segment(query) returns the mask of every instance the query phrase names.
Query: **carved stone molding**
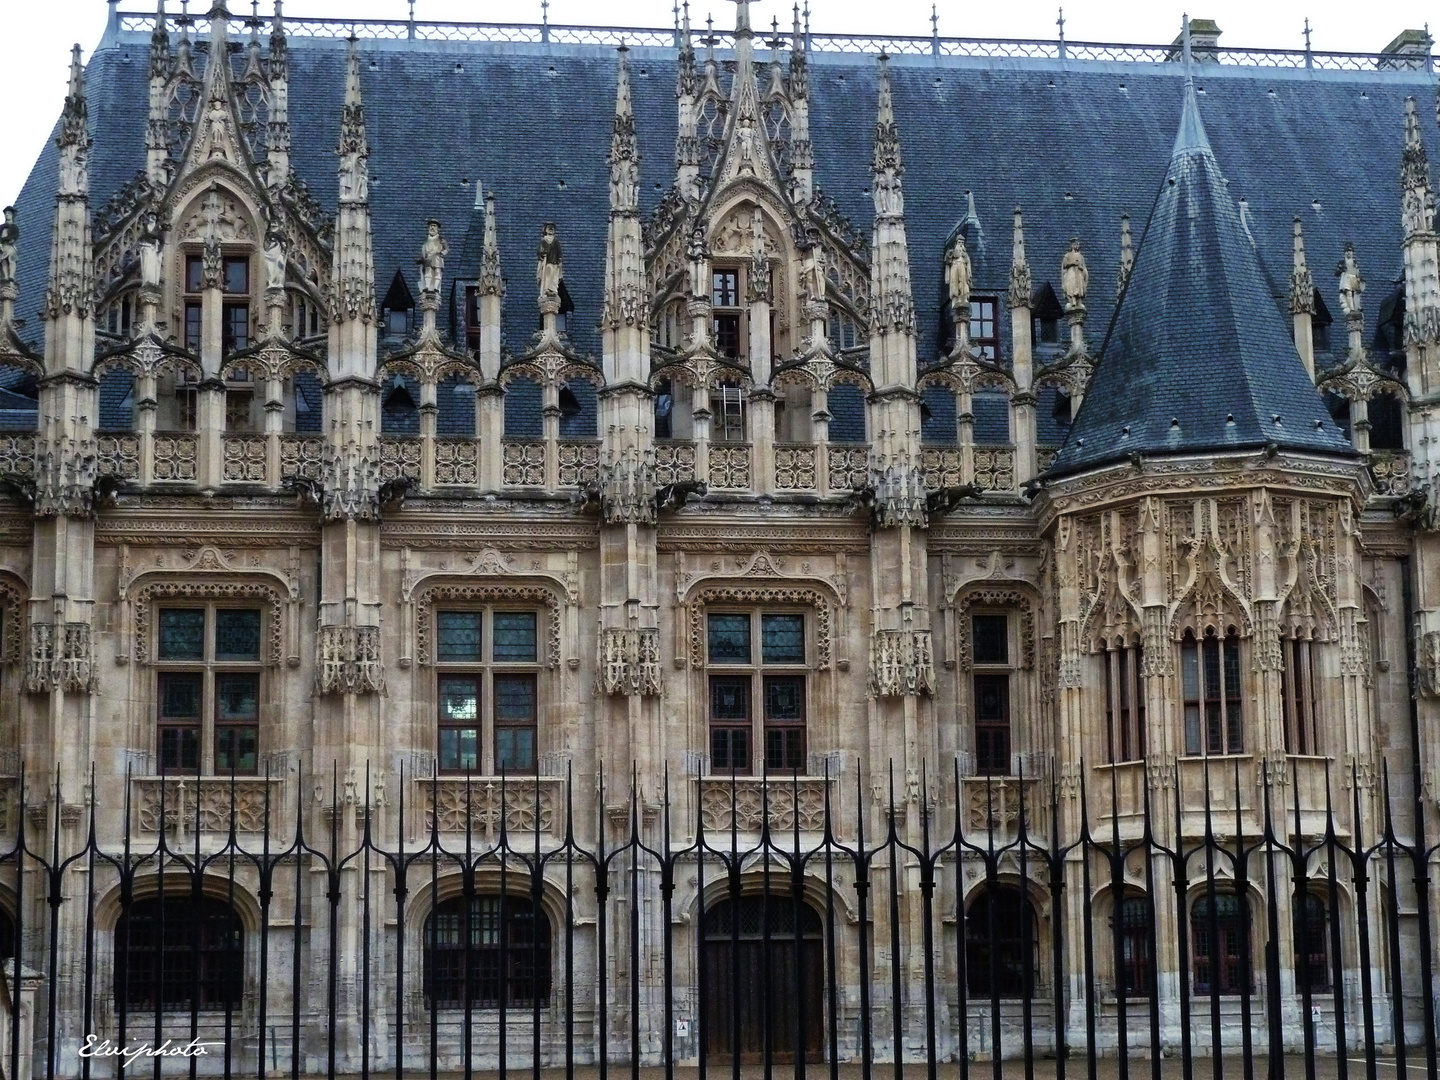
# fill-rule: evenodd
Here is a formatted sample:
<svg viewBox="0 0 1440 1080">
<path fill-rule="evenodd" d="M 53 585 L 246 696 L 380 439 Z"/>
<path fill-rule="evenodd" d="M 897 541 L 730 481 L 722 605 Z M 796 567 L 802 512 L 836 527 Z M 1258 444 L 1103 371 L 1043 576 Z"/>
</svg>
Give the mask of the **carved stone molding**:
<svg viewBox="0 0 1440 1080">
<path fill-rule="evenodd" d="M 659 656 L 659 628 L 601 628 L 598 646 L 597 680 L 600 692 L 606 695 L 658 695 L 661 691 L 661 668 Z"/>
<path fill-rule="evenodd" d="M 563 780 L 556 779 L 475 777 L 451 777 L 438 779 L 415 778 L 426 830 L 434 829 L 442 833 L 471 832 L 494 838 L 504 832 L 534 832 L 537 826 L 542 833 L 554 834 L 563 823 Z"/>
<path fill-rule="evenodd" d="M 69 622 L 60 624 L 36 623 L 30 624 L 29 647 L 26 665 L 25 688 L 31 693 L 43 693 L 59 690 L 72 693 L 87 693 L 91 691 L 93 670 L 91 647 L 91 628 L 88 623 Z"/>
<path fill-rule="evenodd" d="M 268 644 L 266 662 L 272 665 L 280 665 L 284 652 L 284 607 L 287 597 L 278 585 L 266 580 L 187 579 L 183 580 L 154 581 L 143 585 L 133 593 L 134 611 L 134 655 L 137 663 L 145 664 L 149 657 L 151 610 L 156 599 L 256 599 L 268 606 Z"/>
<path fill-rule="evenodd" d="M 201 833 L 229 833 L 232 821 L 237 832 L 264 832 L 266 822 L 267 789 L 272 810 L 280 803 L 279 778 L 268 779 L 254 777 L 234 778 L 217 776 L 211 777 L 137 777 L 132 780 L 137 827 L 142 831 L 157 832 L 162 826 L 162 799 L 164 828 L 189 835 L 198 826 Z"/>
<path fill-rule="evenodd" d="M 1018 609 L 1020 620 L 1020 666 L 1027 670 L 1034 667 L 1036 634 L 1035 628 L 1036 612 L 1036 598 L 1029 588 L 985 583 L 965 586 L 955 600 L 957 636 L 959 645 L 958 665 L 962 671 L 969 671 L 973 663 L 973 645 L 968 614 L 971 607 L 1013 607 Z"/>
<path fill-rule="evenodd" d="M 701 588 L 690 598 L 690 636 L 689 645 L 692 667 L 699 668 L 705 664 L 705 606 L 712 603 L 733 604 L 787 604 L 812 606 L 815 612 L 816 632 L 816 661 L 819 669 L 829 668 L 831 661 L 831 601 L 821 589 L 799 585 L 789 586 L 777 585 L 757 585 L 709 586 Z"/>
<path fill-rule="evenodd" d="M 1422 635 L 1417 660 L 1417 670 L 1415 674 L 1416 689 L 1425 697 L 1440 697 L 1440 631 L 1427 631 Z"/>
<path fill-rule="evenodd" d="M 25 592 L 19 584 L 0 575 L 0 666 L 18 662 L 24 653 L 25 634 L 24 604 Z"/>
<path fill-rule="evenodd" d="M 385 690 L 383 667 L 380 656 L 380 628 L 375 626 L 321 626 L 317 640 L 317 692 L 321 694 L 338 693 L 370 693 L 383 694 Z"/>
<path fill-rule="evenodd" d="M 420 589 L 416 601 L 416 662 L 422 666 L 432 663 L 434 608 L 437 601 L 483 602 L 492 601 L 531 603 L 545 606 L 549 613 L 548 645 L 543 662 L 551 669 L 559 668 L 561 653 L 561 595 L 558 589 L 545 584 L 525 583 L 504 584 L 499 582 L 451 582 L 434 584 Z"/>
<path fill-rule="evenodd" d="M 826 780 L 818 778 L 772 779 L 741 778 L 699 779 L 699 804 L 703 827 L 709 832 L 729 832 L 733 828 L 740 832 L 758 832 L 767 815 L 770 830 L 777 832 L 792 832 L 798 823 L 801 832 L 822 832 L 825 826 Z"/>
<path fill-rule="evenodd" d="M 935 692 L 935 676 L 930 630 L 876 630 L 871 637 L 869 694 L 873 697 L 899 697 L 923 694 L 930 695 Z"/>
</svg>

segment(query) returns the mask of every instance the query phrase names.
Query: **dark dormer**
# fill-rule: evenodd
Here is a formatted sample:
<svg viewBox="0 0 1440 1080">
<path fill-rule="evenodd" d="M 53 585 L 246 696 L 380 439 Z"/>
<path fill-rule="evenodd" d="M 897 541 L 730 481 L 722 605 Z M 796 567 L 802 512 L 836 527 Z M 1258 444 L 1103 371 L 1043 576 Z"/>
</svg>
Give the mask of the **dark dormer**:
<svg viewBox="0 0 1440 1080">
<path fill-rule="evenodd" d="M 1333 319 L 1324 301 L 1319 289 L 1314 290 L 1314 310 L 1312 316 L 1312 331 L 1313 345 L 1316 352 L 1324 352 L 1328 353 L 1331 349 L 1331 328 Z"/>
<path fill-rule="evenodd" d="M 1054 346 L 1058 348 L 1061 344 L 1061 325 L 1064 316 L 1064 312 L 1051 283 L 1047 281 L 1032 290 L 1031 303 L 1032 317 L 1034 321 L 1033 340 L 1038 347 Z"/>
<path fill-rule="evenodd" d="M 400 340 L 407 336 L 413 327 L 414 299 L 402 272 L 397 271 L 382 302 L 383 336 L 390 340 Z"/>
<path fill-rule="evenodd" d="M 1374 360 L 1387 365 L 1396 354 L 1404 354 L 1404 325 L 1406 305 L 1404 284 L 1402 280 L 1397 282 L 1381 303 L 1378 312 L 1378 320 L 1373 344 Z"/>
</svg>

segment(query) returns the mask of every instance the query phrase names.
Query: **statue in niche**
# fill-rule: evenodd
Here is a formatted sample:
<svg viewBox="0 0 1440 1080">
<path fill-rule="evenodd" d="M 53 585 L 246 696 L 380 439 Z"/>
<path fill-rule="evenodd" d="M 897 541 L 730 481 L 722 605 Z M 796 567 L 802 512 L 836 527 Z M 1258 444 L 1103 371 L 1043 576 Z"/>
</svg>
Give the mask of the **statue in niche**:
<svg viewBox="0 0 1440 1080">
<path fill-rule="evenodd" d="M 440 290 L 445 260 L 448 250 L 448 245 L 442 236 L 440 222 L 431 218 L 427 223 L 427 233 L 418 262 L 421 268 L 421 286 L 423 291 L 438 294 Z M 557 241 L 556 246 L 556 257 L 558 261 L 559 250 Z M 543 294 L 544 286 L 543 279 L 541 283 Z M 545 246 L 542 239 L 542 251 Z"/>
<path fill-rule="evenodd" d="M 706 280 L 707 273 L 706 266 L 709 256 L 705 225 L 697 222 L 691 234 L 686 251 L 688 261 L 692 295 L 709 299 L 710 293 L 709 284 Z"/>
<path fill-rule="evenodd" d="M 1335 271 L 1339 281 L 1339 296 L 1341 307 L 1348 320 L 1353 318 L 1357 319 L 1362 316 L 1362 296 L 1365 289 L 1365 284 L 1360 274 L 1352 243 L 1346 243 L 1342 258 Z"/>
<path fill-rule="evenodd" d="M 555 222 L 546 222 L 542 228 L 542 235 L 537 251 L 537 262 L 536 277 L 541 299 L 550 298 L 559 299 L 560 284 L 563 279 L 563 260 Z"/>
<path fill-rule="evenodd" d="M 612 170 L 611 183 L 611 207 L 618 209 L 633 209 L 638 203 L 638 185 L 634 160 L 627 158 L 618 163 L 620 168 Z"/>
<path fill-rule="evenodd" d="M 209 142 L 208 157 L 213 158 L 218 156 L 228 160 L 226 145 L 227 106 L 223 98 L 215 97 L 208 103 L 205 120 L 206 128 L 206 136 Z"/>
<path fill-rule="evenodd" d="M 882 216 L 896 216 L 902 213 L 901 181 L 898 176 L 886 175 L 880 179 L 876 189 L 876 212 Z"/>
<path fill-rule="evenodd" d="M 162 272 L 162 262 L 161 258 L 162 236 L 160 231 L 158 214 L 151 211 L 145 214 L 143 230 L 138 245 L 141 285 L 146 290 L 159 289 Z"/>
<path fill-rule="evenodd" d="M 0 228 L 0 286 L 12 285 L 15 281 L 17 264 L 17 250 L 19 235 L 15 206 L 6 206 L 3 212 L 4 218 Z"/>
<path fill-rule="evenodd" d="M 267 290 L 283 290 L 286 282 L 286 253 L 287 241 L 283 231 L 278 223 L 272 223 L 267 230 L 263 254 L 265 273 L 265 286 Z"/>
<path fill-rule="evenodd" d="M 806 252 L 802 280 L 802 284 L 811 303 L 824 303 L 826 295 L 826 281 L 825 254 L 817 231 L 812 230 L 809 236 L 809 246 Z"/>
<path fill-rule="evenodd" d="M 947 253 L 945 263 L 946 280 L 953 318 L 969 320 L 969 304 L 972 286 L 972 265 L 963 236 L 957 236 L 955 241 Z"/>
<path fill-rule="evenodd" d="M 1084 256 L 1081 251 L 1078 237 L 1072 237 L 1069 249 L 1062 258 L 1061 273 L 1062 290 L 1064 294 L 1066 311 L 1084 310 L 1084 301 L 1088 286 L 1088 267 Z"/>
</svg>

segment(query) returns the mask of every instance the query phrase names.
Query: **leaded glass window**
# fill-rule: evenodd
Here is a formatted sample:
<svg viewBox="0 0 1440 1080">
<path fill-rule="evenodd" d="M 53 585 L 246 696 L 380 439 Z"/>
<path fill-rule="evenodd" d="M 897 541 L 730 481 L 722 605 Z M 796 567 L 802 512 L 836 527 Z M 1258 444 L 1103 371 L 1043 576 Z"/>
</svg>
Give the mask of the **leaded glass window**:
<svg viewBox="0 0 1440 1080">
<path fill-rule="evenodd" d="M 438 768 L 446 773 L 536 773 L 539 761 L 539 714 L 540 706 L 538 613 L 534 611 L 508 611 L 478 608 L 436 612 L 437 663 L 442 669 L 437 675 L 438 723 Z"/>
<path fill-rule="evenodd" d="M 160 771 L 253 775 L 258 771 L 263 623 L 262 610 L 205 605 L 159 609 L 156 624 L 156 681 L 157 761 Z"/>
<path fill-rule="evenodd" d="M 260 658 L 261 613 L 257 610 L 233 609 L 218 609 L 215 613 L 215 658 L 219 661 L 245 661 L 258 662 Z"/>
<path fill-rule="evenodd" d="M 1011 700 L 1012 676 L 1009 647 L 1009 614 L 994 612 L 973 612 L 970 617 L 973 671 L 971 681 L 971 703 L 973 727 L 975 772 L 981 775 L 1006 775 L 1010 773 L 1012 748 Z"/>
<path fill-rule="evenodd" d="M 978 665 L 1008 663 L 1008 616 L 1001 614 L 975 614 L 971 616 L 972 626 L 973 662 Z"/>
<path fill-rule="evenodd" d="M 750 637 L 750 616 L 746 614 L 710 613 L 708 619 L 709 663 L 714 664 L 725 664 L 729 663 L 748 664 L 751 656 Z"/>
<path fill-rule="evenodd" d="M 206 610 L 202 609 L 161 609 L 159 616 L 159 640 L 158 657 L 162 660 L 203 660 Z"/>
<path fill-rule="evenodd" d="M 707 662 L 713 667 L 708 679 L 709 767 L 714 774 L 801 771 L 807 767 L 807 695 L 806 616 L 798 612 L 708 612 L 707 617 Z M 759 637 L 758 658 L 752 644 L 757 628 Z"/>
<path fill-rule="evenodd" d="M 796 614 L 763 614 L 761 618 L 762 636 L 762 659 L 765 664 L 801 664 L 805 663 L 804 642 L 804 616 Z"/>
</svg>

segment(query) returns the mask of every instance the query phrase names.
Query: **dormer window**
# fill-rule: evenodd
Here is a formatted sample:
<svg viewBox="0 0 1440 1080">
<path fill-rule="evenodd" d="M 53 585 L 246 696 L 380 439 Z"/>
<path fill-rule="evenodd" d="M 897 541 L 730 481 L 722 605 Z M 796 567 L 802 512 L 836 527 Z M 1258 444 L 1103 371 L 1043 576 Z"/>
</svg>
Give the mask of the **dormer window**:
<svg viewBox="0 0 1440 1080">
<path fill-rule="evenodd" d="M 738 358 L 741 354 L 741 313 L 739 309 L 740 286 L 738 269 L 715 269 L 712 273 L 712 293 L 711 297 L 715 343 L 718 353 L 729 358 Z"/>
<path fill-rule="evenodd" d="M 250 344 L 250 260 L 248 256 L 225 256 L 222 265 L 222 290 L 224 294 L 222 329 L 222 355 L 249 348 Z"/>
<path fill-rule="evenodd" d="M 413 327 L 414 300 L 403 275 L 397 271 L 384 298 L 383 304 L 384 336 L 388 339 L 401 340 L 410 333 Z"/>
<path fill-rule="evenodd" d="M 480 296 L 478 283 L 470 282 L 463 285 L 463 336 L 467 353 L 477 357 L 481 346 L 481 329 Z"/>
<path fill-rule="evenodd" d="M 978 350 L 979 359 L 997 360 L 999 349 L 997 315 L 998 302 L 994 296 L 971 297 L 969 331 L 972 348 Z"/>
<path fill-rule="evenodd" d="M 1061 344 L 1061 322 L 1063 318 L 1063 310 L 1050 282 L 1045 282 L 1034 290 L 1031 297 L 1031 308 L 1034 321 L 1034 339 L 1037 344 L 1044 346 L 1057 346 Z"/>
<path fill-rule="evenodd" d="M 1316 352 L 1329 352 L 1331 348 L 1331 327 L 1333 319 L 1325 304 L 1319 289 L 1315 289 L 1313 297 L 1314 309 L 1311 318 L 1313 347 Z"/>
</svg>

